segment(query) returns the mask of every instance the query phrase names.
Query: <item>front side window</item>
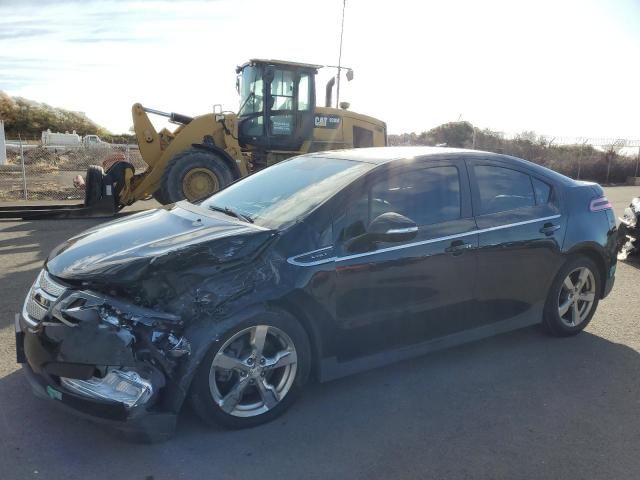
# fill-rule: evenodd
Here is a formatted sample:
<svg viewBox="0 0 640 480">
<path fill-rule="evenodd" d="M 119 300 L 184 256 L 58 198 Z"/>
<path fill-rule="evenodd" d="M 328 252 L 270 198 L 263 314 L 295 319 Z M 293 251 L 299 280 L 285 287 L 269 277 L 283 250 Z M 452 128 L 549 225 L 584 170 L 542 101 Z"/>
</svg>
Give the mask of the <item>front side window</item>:
<svg viewBox="0 0 640 480">
<path fill-rule="evenodd" d="M 278 229 L 303 218 L 317 206 L 327 200 L 358 177 L 373 168 L 373 164 L 355 161 L 318 157 L 308 157 L 302 156 L 283 161 L 243 179 L 215 194 L 201 204 L 206 207 L 228 208 L 247 217 L 260 226 Z"/>
<path fill-rule="evenodd" d="M 397 173 L 390 172 L 372 184 L 370 188 L 357 197 L 348 205 L 344 218 L 339 220 L 340 234 L 338 239 L 345 241 L 365 233 L 371 221 L 381 214 L 391 212 L 400 214 L 412 220 L 419 226 L 426 226 L 459 219 L 461 215 L 461 197 L 459 173 L 455 166 L 439 166 Z"/>
<path fill-rule="evenodd" d="M 372 186 L 371 219 L 383 213 L 390 212 L 398 213 L 413 220 L 417 225 L 422 226 L 430 225 L 460 218 L 461 201 L 460 196 L 460 184 L 458 170 L 455 166 L 442 166 L 410 171 L 399 174 L 391 174 L 386 178 Z"/>
<path fill-rule="evenodd" d="M 481 215 L 494 213 L 526 207 L 531 207 L 535 205 L 535 198 L 530 175 L 511 169 L 502 167 L 485 165 L 475 165 L 474 170 L 479 196 L 479 211 Z"/>
</svg>

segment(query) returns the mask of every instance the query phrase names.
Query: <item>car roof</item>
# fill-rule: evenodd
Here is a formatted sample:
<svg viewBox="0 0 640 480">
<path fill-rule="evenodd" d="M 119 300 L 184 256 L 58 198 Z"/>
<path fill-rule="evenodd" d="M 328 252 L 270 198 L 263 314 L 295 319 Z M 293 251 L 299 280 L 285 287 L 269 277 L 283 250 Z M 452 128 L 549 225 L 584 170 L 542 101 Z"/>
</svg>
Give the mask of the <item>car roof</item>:
<svg viewBox="0 0 640 480">
<path fill-rule="evenodd" d="M 520 158 L 507 155 L 484 151 L 458 148 L 423 146 L 394 146 L 390 147 L 357 148 L 346 150 L 339 150 L 316 152 L 307 155 L 319 157 L 357 161 L 379 165 L 387 164 L 398 161 L 404 161 L 418 158 L 422 161 L 428 161 L 430 157 L 435 160 L 445 156 L 454 155 L 459 157 L 476 158 L 505 161 L 534 171 L 543 176 L 549 177 L 564 184 L 575 183 L 575 181 L 559 173 L 532 162 Z"/>
</svg>

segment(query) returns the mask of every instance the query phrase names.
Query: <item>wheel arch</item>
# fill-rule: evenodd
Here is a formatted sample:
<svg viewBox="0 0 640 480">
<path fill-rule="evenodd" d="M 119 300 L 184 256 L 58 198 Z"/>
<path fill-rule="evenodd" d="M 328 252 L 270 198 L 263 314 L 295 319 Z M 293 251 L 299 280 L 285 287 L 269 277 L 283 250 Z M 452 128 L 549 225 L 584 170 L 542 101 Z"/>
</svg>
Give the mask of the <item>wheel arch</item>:
<svg viewBox="0 0 640 480">
<path fill-rule="evenodd" d="M 181 366 L 174 376 L 176 380 L 167 391 L 162 401 L 166 408 L 173 412 L 179 412 L 189 394 L 194 377 L 198 368 L 212 346 L 226 330 L 254 316 L 271 309 L 282 309 L 291 315 L 297 320 L 308 335 L 312 355 L 311 362 L 311 374 L 316 378 L 319 360 L 322 351 L 322 335 L 314 325 L 308 309 L 301 307 L 299 303 L 291 297 L 253 304 L 233 313 L 219 321 L 201 322 L 184 332 L 191 345 L 191 354 Z"/>
<path fill-rule="evenodd" d="M 600 293 L 599 291 L 600 298 L 604 298 L 604 293 L 607 276 L 607 266 L 606 255 L 603 248 L 595 242 L 583 242 L 572 247 L 567 253 L 570 255 L 583 255 L 595 262 L 598 268 L 600 275 Z"/>
<path fill-rule="evenodd" d="M 269 303 L 274 307 L 284 310 L 295 318 L 301 325 L 307 334 L 309 341 L 312 356 L 311 367 L 311 375 L 314 380 L 318 380 L 321 376 L 320 368 L 324 350 L 324 335 L 316 320 L 319 315 L 313 308 L 309 308 L 309 303 L 304 301 L 300 296 L 294 293 Z"/>
</svg>

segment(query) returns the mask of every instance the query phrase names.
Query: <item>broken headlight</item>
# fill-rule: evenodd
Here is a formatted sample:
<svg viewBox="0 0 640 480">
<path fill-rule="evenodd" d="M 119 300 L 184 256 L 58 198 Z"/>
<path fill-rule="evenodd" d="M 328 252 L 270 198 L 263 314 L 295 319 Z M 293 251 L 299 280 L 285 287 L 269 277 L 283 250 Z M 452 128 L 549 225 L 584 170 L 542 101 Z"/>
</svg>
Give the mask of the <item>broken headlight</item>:
<svg viewBox="0 0 640 480">
<path fill-rule="evenodd" d="M 116 370 L 111 370 L 102 378 L 93 377 L 87 380 L 73 379 L 64 377 L 60 377 L 61 385 L 70 391 L 86 397 L 102 400 L 114 401 L 123 403 L 128 409 L 143 404 L 150 399 L 153 393 L 153 388 L 150 381 L 141 377 L 138 373 L 132 371 Z"/>
</svg>

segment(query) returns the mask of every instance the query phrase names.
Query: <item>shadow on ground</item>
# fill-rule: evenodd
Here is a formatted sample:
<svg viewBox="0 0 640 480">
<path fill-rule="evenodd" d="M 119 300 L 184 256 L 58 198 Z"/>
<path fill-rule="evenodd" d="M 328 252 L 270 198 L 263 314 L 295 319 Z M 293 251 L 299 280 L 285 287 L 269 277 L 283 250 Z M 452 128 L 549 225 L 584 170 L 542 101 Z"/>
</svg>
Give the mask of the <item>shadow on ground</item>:
<svg viewBox="0 0 640 480">
<path fill-rule="evenodd" d="M 58 411 L 49 402 L 33 398 L 20 371 L 0 379 L 1 423 L 3 434 L 2 464 L 20 465 L 25 474 L 36 468 L 48 478 L 100 478 L 107 467 L 111 478 L 174 478 L 194 472 L 216 472 L 216 478 L 248 478 L 260 470 L 262 478 L 277 478 L 280 472 L 299 471 L 304 478 L 423 478 L 427 471 L 432 478 L 558 478 L 565 475 L 572 478 L 632 478 L 637 472 L 625 471 L 623 465 L 634 464 L 640 434 L 639 393 L 640 355 L 634 350 L 587 333 L 568 339 L 549 338 L 534 327 L 329 383 L 310 386 L 299 403 L 281 419 L 261 427 L 236 432 L 205 428 L 188 410 L 182 413 L 176 438 L 161 445 L 128 444 L 100 427 Z M 69 454 L 70 465 L 54 457 Z M 608 445 L 604 456 L 601 445 Z"/>
<path fill-rule="evenodd" d="M 50 220 L 15 222 L 0 221 L 0 233 L 3 237 L 0 241 L 0 280 L 2 284 L 2 296 L 4 300 L 0 305 L 0 329 L 13 323 L 15 315 L 21 306 L 28 289 L 42 267 L 43 262 L 54 247 L 71 236 L 104 221 L 99 219 L 93 220 L 66 220 L 62 221 Z"/>
</svg>

